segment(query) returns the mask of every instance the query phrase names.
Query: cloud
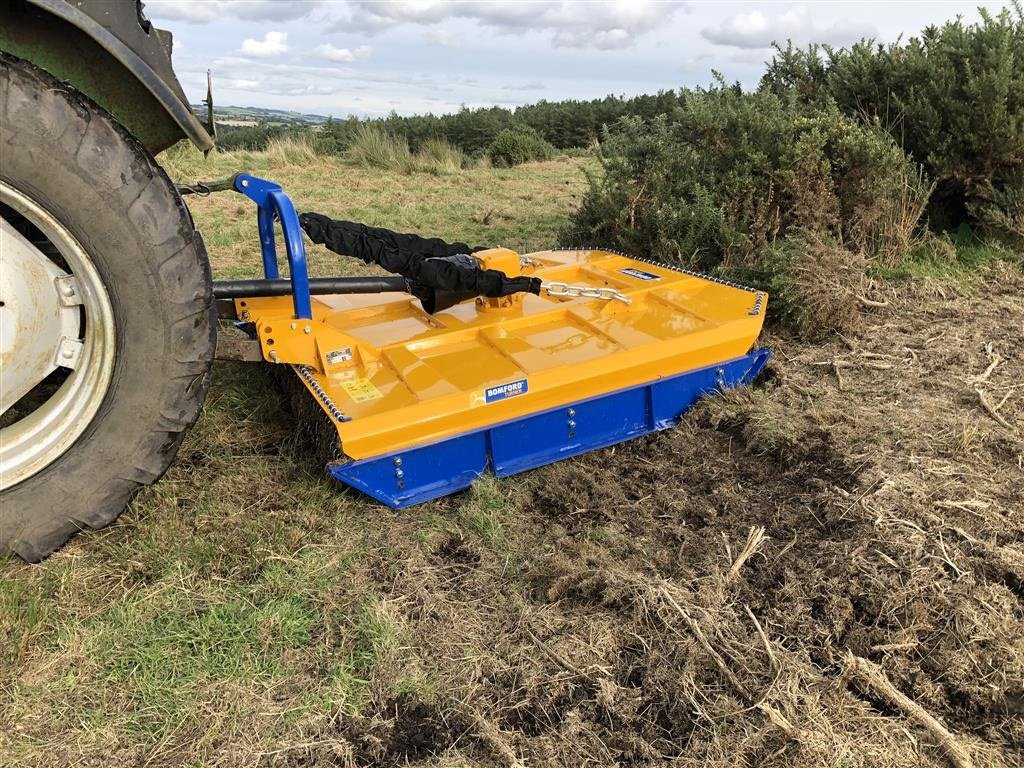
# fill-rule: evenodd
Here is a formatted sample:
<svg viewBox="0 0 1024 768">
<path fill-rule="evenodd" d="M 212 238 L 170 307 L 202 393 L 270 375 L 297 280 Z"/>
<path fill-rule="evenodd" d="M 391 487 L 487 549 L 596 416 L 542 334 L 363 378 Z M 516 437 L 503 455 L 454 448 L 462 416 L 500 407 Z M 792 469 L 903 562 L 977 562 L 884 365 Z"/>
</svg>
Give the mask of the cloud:
<svg viewBox="0 0 1024 768">
<path fill-rule="evenodd" d="M 225 56 L 213 60 L 212 65 L 224 88 L 282 96 L 325 96 L 350 94 L 354 90 L 391 90 L 399 89 L 418 94 L 444 91 L 447 86 L 428 76 L 405 73 L 385 73 L 361 72 L 340 66 L 313 66 L 275 59 L 249 59 L 236 56 Z"/>
<path fill-rule="evenodd" d="M 147 15 L 155 20 L 174 20 L 197 24 L 204 24 L 231 17 L 251 21 L 287 21 L 302 18 L 318 7 L 325 5 L 322 0 L 145 0 L 145 10 Z"/>
<path fill-rule="evenodd" d="M 519 85 L 509 85 L 503 86 L 503 90 L 516 91 L 537 91 L 545 89 L 545 84 L 540 82 L 534 81 L 535 82 L 530 82 Z"/>
<path fill-rule="evenodd" d="M 280 55 L 288 51 L 287 41 L 287 33 L 276 31 L 270 31 L 265 34 L 262 40 L 250 38 L 244 40 L 240 50 L 243 55 L 262 58 Z"/>
<path fill-rule="evenodd" d="M 447 30 L 435 29 L 428 30 L 424 36 L 428 44 L 441 47 L 452 48 L 458 47 L 458 41 L 455 35 Z"/>
<path fill-rule="evenodd" d="M 701 32 L 702 37 L 714 44 L 744 49 L 761 49 L 770 48 L 774 42 L 782 43 L 788 40 L 799 46 L 815 43 L 821 43 L 839 46 L 851 44 L 864 37 L 876 37 L 878 33 L 873 25 L 861 22 L 839 21 L 827 26 L 817 26 L 806 7 L 796 7 L 780 15 L 767 15 L 759 11 L 735 15 L 723 20 L 717 27 L 706 27 Z"/>
<path fill-rule="evenodd" d="M 632 46 L 638 37 L 659 27 L 684 6 L 680 3 L 666 3 L 653 0 L 596 0 L 592 2 L 573 2 L 568 0 L 528 2 L 508 0 L 486 2 L 449 0 L 352 0 L 344 6 L 331 6 L 332 12 L 340 12 L 331 28 L 335 31 L 358 32 L 372 35 L 403 24 L 431 26 L 450 19 L 466 19 L 498 34 L 550 33 L 552 46 L 559 47 L 620 49 Z M 428 33 L 428 41 L 436 45 L 448 46 L 456 42 L 446 30 Z"/>
<path fill-rule="evenodd" d="M 363 45 L 351 50 L 347 48 L 339 48 L 329 44 L 323 44 L 315 48 L 313 52 L 321 58 L 336 62 L 340 62 L 349 63 L 368 58 L 372 52 L 372 47 Z"/>
</svg>

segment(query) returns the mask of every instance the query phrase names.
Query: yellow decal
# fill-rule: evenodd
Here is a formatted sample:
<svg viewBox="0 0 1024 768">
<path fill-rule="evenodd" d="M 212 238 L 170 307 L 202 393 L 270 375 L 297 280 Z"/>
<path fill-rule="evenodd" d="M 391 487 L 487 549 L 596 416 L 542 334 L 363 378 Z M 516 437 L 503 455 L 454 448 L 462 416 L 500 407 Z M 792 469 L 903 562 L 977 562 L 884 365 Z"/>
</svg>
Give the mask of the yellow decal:
<svg viewBox="0 0 1024 768">
<path fill-rule="evenodd" d="M 341 382 L 341 386 L 354 402 L 363 402 L 381 398 L 382 394 L 369 378 L 358 378 L 353 380 Z"/>
</svg>

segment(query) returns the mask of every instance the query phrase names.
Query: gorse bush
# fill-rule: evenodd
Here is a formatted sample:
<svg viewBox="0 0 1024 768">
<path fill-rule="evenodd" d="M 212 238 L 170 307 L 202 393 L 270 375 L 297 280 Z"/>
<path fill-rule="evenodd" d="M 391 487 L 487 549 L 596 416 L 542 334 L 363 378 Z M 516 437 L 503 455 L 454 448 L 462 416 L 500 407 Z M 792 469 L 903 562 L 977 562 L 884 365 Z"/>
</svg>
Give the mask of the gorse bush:
<svg viewBox="0 0 1024 768">
<path fill-rule="evenodd" d="M 803 50 L 780 46 L 761 83 L 761 89 L 780 95 L 794 94 L 804 104 L 819 107 L 834 105 L 845 115 L 884 127 L 937 184 L 928 211 L 933 227 L 954 228 L 964 220 L 983 223 L 991 231 L 1024 245 L 1019 233 L 1024 215 L 1020 204 L 1024 158 L 1024 11 L 1018 0 L 995 17 L 980 8 L 981 22 L 967 25 L 960 19 L 925 29 L 921 36 L 886 46 L 865 40 L 845 50 L 816 45 Z"/>
<path fill-rule="evenodd" d="M 847 253 L 846 263 L 862 276 L 868 261 L 889 265 L 903 257 L 916 243 L 920 218 L 931 185 L 885 131 L 844 116 L 834 108 L 807 111 L 795 100 L 766 91 L 750 94 L 720 83 L 717 87 L 689 94 L 680 109 L 650 122 L 628 117 L 607 134 L 598 154 L 603 172 L 593 178 L 580 208 L 570 222 L 564 238 L 574 244 L 595 243 L 737 278 L 771 290 L 776 295 L 770 306 L 775 316 L 792 320 L 811 305 L 827 308 L 829 301 L 798 301 L 808 294 L 806 275 L 818 274 L 794 254 L 811 249 L 848 285 L 858 285 L 836 254 Z M 826 328 L 849 314 L 845 310 L 829 317 L 817 312 Z M 807 332 L 814 321 L 803 317 L 792 324 Z"/>
<path fill-rule="evenodd" d="M 545 140 L 534 130 L 528 127 L 519 127 L 501 131 L 489 146 L 486 153 L 491 162 L 495 166 L 514 166 L 530 161 L 550 159 L 554 154 L 555 150 L 553 146 Z"/>
<path fill-rule="evenodd" d="M 848 249 L 865 251 L 870 257 L 889 262 L 907 248 L 930 188 L 925 178 L 885 132 L 856 122 L 831 109 L 808 114 L 792 102 L 769 93 L 744 94 L 725 86 L 691 94 L 681 110 L 648 123 L 630 117 L 608 132 L 598 154 L 604 172 L 591 179 L 589 190 L 565 235 L 574 242 L 586 240 L 654 254 L 706 270 L 745 264 L 765 247 L 794 230 L 810 230 L 832 238 Z"/>
</svg>

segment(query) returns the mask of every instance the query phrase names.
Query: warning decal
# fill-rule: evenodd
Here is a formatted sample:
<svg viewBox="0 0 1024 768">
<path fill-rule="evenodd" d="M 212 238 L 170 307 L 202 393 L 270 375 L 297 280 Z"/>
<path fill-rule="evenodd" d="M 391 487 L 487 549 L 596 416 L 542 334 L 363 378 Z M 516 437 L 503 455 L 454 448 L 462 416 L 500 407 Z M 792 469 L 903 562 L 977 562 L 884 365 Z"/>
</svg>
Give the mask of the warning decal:
<svg viewBox="0 0 1024 768">
<path fill-rule="evenodd" d="M 341 382 L 340 385 L 351 398 L 356 402 L 363 402 L 381 398 L 382 394 L 378 388 L 374 385 L 370 379 L 364 378 L 359 378 Z"/>
</svg>

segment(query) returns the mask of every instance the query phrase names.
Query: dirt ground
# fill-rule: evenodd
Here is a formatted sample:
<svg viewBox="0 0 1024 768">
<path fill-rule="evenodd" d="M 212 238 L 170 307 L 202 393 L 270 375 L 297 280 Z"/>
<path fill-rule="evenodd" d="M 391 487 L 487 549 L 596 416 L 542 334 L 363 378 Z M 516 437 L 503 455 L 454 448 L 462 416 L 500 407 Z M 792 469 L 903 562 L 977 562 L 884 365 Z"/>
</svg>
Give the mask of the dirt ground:
<svg viewBox="0 0 1024 768">
<path fill-rule="evenodd" d="M 968 287 L 933 281 L 873 285 L 871 310 L 861 335 L 810 346 L 768 337 L 776 357 L 756 388 L 704 401 L 677 429 L 547 468 L 518 483 L 488 487 L 477 496 L 504 496 L 502 546 L 488 547 L 453 533 L 416 543 L 401 526 L 389 526 L 387 553 L 367 561 L 353 588 L 371 583 L 413 649 L 403 663 L 423 666 L 436 688 L 436 696 L 393 695 L 396 669 L 377 668 L 370 679 L 370 699 L 361 712 L 329 718 L 312 738 L 327 743 L 289 756 L 286 765 L 358 765 L 453 764 L 543 765 L 1014 766 L 1024 763 L 1024 285 L 1020 269 L 1002 264 Z"/>
</svg>

